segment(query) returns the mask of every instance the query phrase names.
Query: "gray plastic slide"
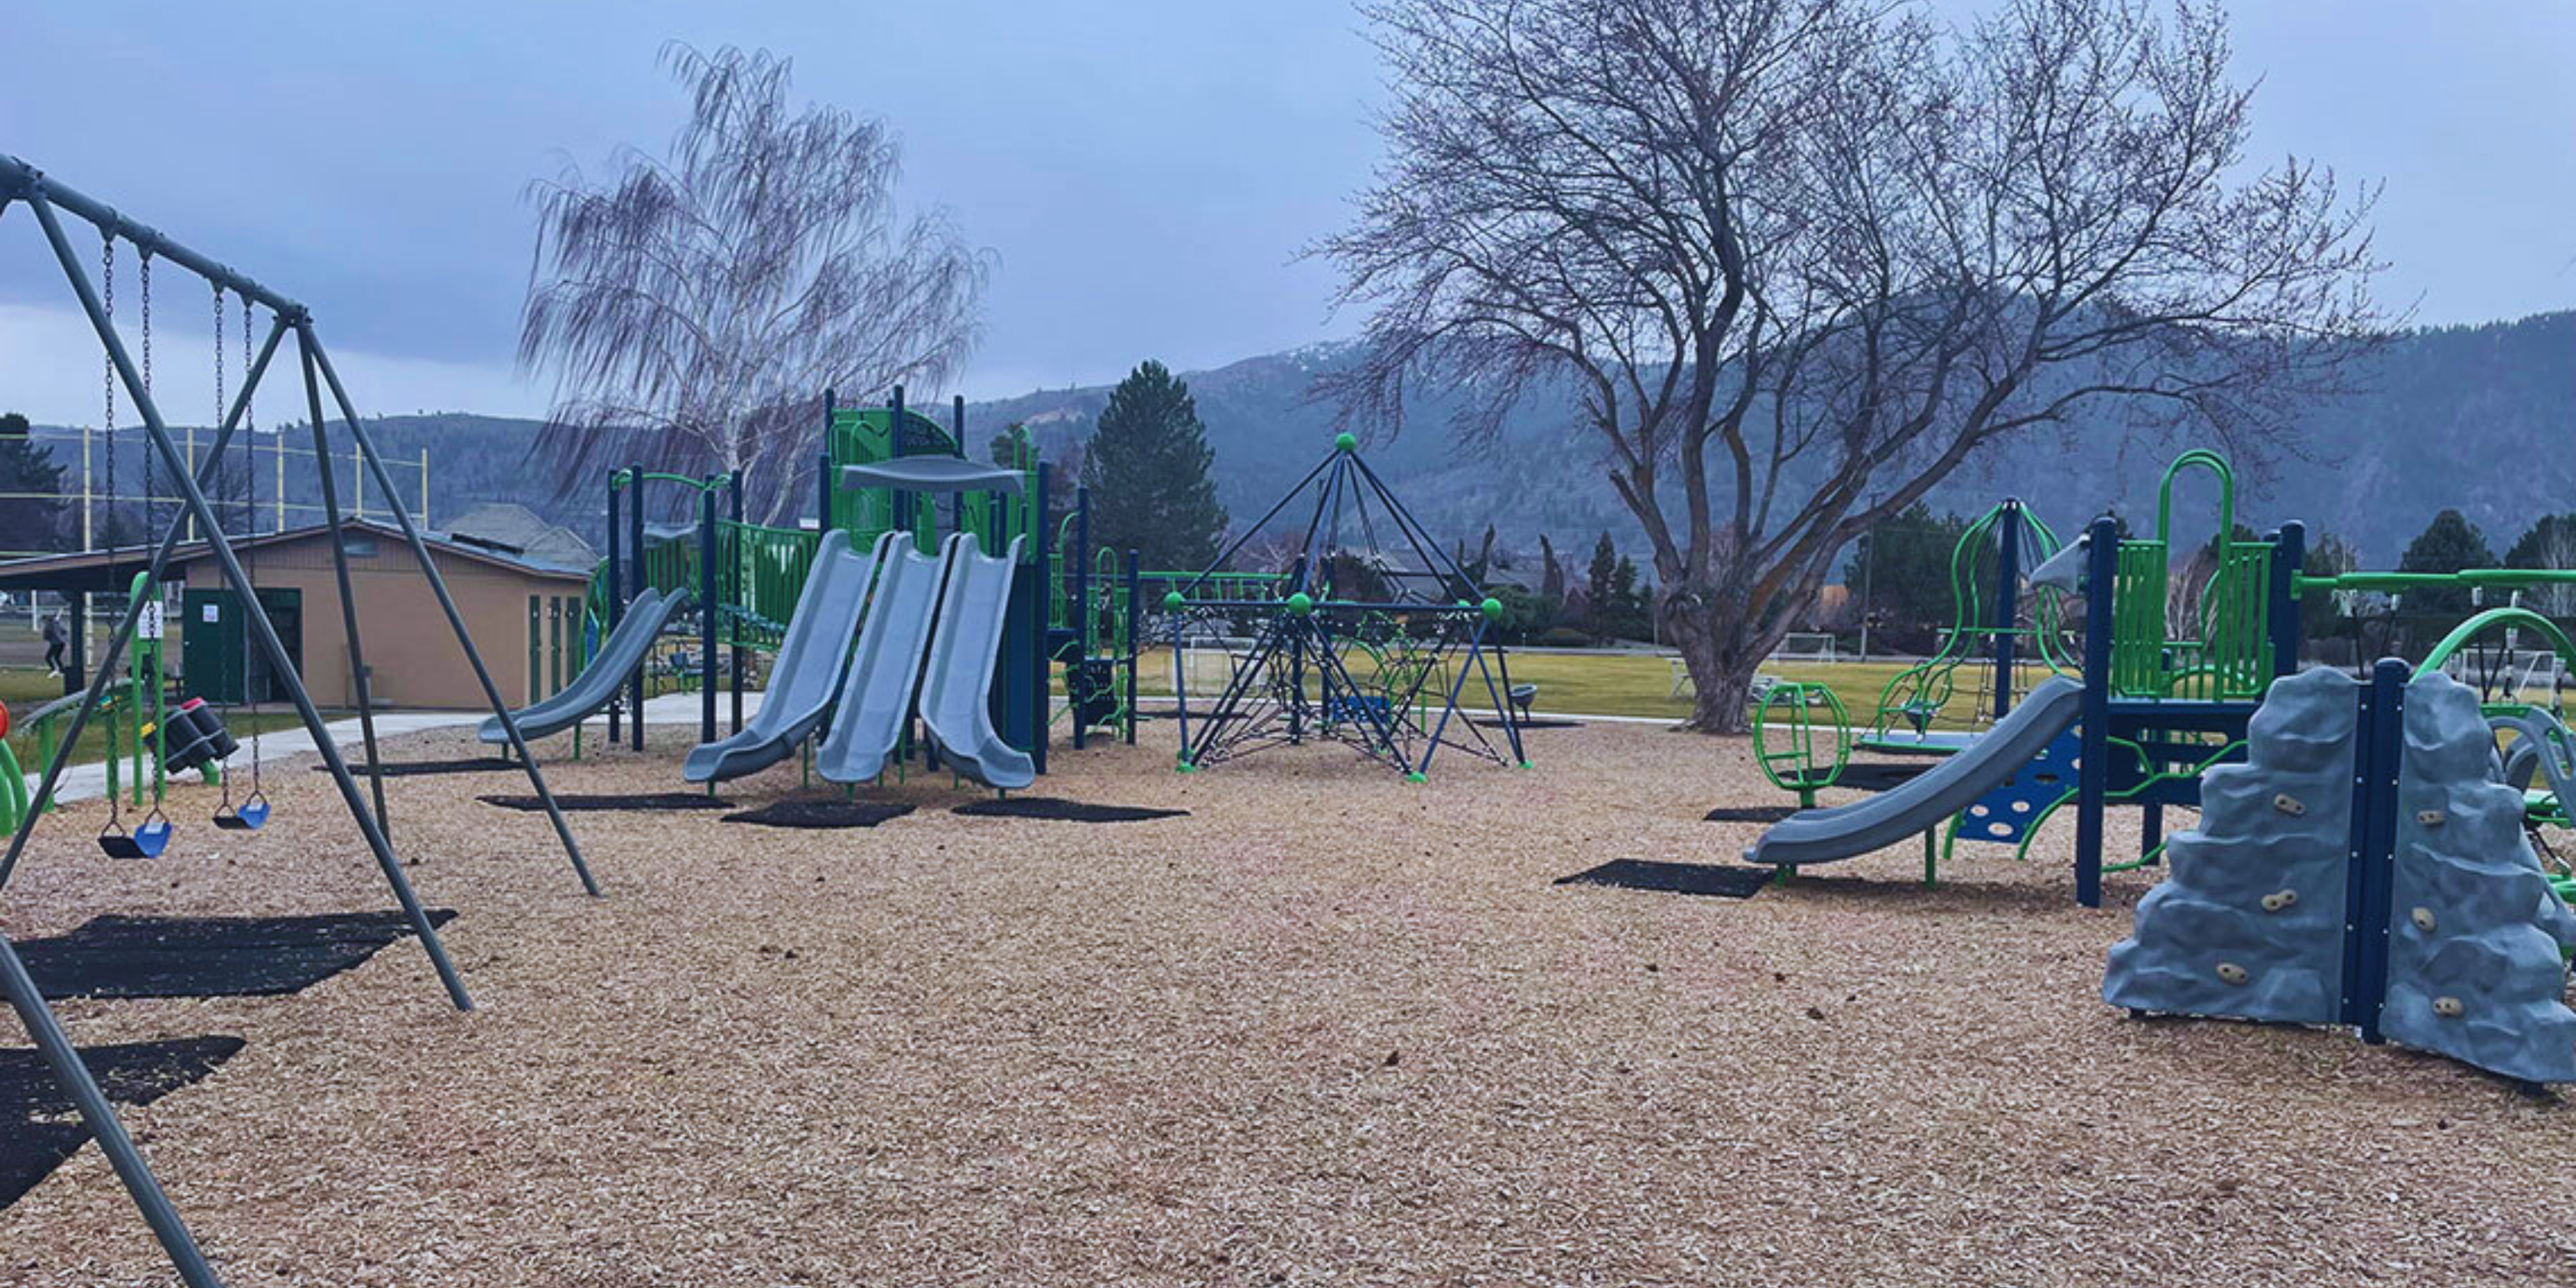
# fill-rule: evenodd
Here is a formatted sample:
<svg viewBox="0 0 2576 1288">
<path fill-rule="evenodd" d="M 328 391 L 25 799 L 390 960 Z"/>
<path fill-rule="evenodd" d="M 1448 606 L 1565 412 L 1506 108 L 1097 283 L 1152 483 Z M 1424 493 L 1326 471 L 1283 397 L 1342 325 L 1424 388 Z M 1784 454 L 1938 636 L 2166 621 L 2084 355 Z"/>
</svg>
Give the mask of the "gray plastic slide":
<svg viewBox="0 0 2576 1288">
<path fill-rule="evenodd" d="M 816 757 L 816 771 L 829 782 L 854 783 L 875 779 L 899 744 L 921 676 L 939 597 L 943 560 L 919 552 L 906 540 L 880 559 L 875 591 L 827 733 Z"/>
<path fill-rule="evenodd" d="M 2082 684 L 2065 677 L 2053 677 L 2036 687 L 2021 703 L 1972 744 L 1894 790 L 1846 806 L 1802 811 L 1769 829 L 1744 855 L 1749 862 L 1777 866 L 1793 866 L 1845 859 L 1893 845 L 1938 825 L 2002 783 L 2081 718 Z"/>
<path fill-rule="evenodd" d="M 2504 768 L 2503 781 L 2517 790 L 2530 790 L 2536 778 L 2544 782 L 2563 808 L 2576 809 L 2576 738 L 2554 715 L 2536 709 L 2517 714 L 2491 716 L 2487 719 L 2492 730 L 2511 729 L 2518 735 Z"/>
<path fill-rule="evenodd" d="M 606 707 L 673 617 L 688 607 L 692 596 L 683 589 L 666 597 L 657 589 L 648 589 L 629 604 L 617 627 L 602 642 L 600 650 L 570 686 L 548 698 L 512 713 L 522 736 L 530 739 L 548 736 L 568 728 Z M 498 716 L 485 718 L 478 732 L 480 742 L 503 745 L 509 738 Z"/>
<path fill-rule="evenodd" d="M 824 717 L 838 688 L 877 560 L 888 544 L 881 538 L 872 556 L 854 553 L 845 530 L 825 532 L 775 661 L 761 705 L 741 731 L 727 738 L 695 747 L 686 758 L 683 775 L 690 782 L 720 781 L 753 773 L 787 758 Z"/>
<path fill-rule="evenodd" d="M 975 535 L 963 532 L 948 539 L 947 578 L 920 703 L 924 724 L 942 756 L 962 775 L 996 789 L 1020 789 L 1035 782 L 1031 757 L 1006 743 L 991 724 L 989 697 L 1022 538 L 1015 538 L 1000 558 L 981 556 Z"/>
</svg>

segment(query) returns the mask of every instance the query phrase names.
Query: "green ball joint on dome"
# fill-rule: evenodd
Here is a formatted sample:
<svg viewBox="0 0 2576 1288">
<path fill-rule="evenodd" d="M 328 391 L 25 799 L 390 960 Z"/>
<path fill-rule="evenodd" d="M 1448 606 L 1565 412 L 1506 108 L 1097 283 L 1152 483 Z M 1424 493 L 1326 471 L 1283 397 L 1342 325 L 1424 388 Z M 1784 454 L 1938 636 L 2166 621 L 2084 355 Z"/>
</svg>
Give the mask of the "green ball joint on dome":
<svg viewBox="0 0 2576 1288">
<path fill-rule="evenodd" d="M 1346 431 L 1337 434 L 1334 443 L 1336 451 L 1343 453 L 1350 453 L 1355 452 L 1358 445 L 1356 436 L 1352 433 Z"/>
<path fill-rule="evenodd" d="M 1166 611 L 1178 611 L 1183 605 L 1185 601 L 1181 592 L 1175 590 L 1167 592 L 1163 598 L 1163 605 Z"/>
<path fill-rule="evenodd" d="M 1303 617 L 1311 614 L 1315 603 L 1310 596 L 1304 592 L 1295 592 L 1285 601 L 1288 612 L 1293 616 Z"/>
<path fill-rule="evenodd" d="M 1490 596 L 1482 600 L 1479 609 L 1489 621 L 1500 621 L 1503 615 L 1504 607 L 1499 599 Z"/>
</svg>

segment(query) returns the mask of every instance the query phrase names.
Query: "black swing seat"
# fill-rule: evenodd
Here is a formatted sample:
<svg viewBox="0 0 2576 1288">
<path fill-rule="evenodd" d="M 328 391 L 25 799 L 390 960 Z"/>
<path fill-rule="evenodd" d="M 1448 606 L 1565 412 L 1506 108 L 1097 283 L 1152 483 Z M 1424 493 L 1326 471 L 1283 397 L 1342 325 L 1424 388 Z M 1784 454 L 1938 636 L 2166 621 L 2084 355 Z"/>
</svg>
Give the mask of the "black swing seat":
<svg viewBox="0 0 2576 1288">
<path fill-rule="evenodd" d="M 108 857 L 124 859 L 155 858 L 166 852 L 172 831 L 169 821 L 156 815 L 129 834 L 113 823 L 98 838 L 99 847 Z"/>
<path fill-rule="evenodd" d="M 263 827 L 270 814 L 270 807 L 264 796 L 254 795 L 236 808 L 220 808 L 213 817 L 212 822 L 217 828 L 232 831 L 256 831 Z"/>
</svg>

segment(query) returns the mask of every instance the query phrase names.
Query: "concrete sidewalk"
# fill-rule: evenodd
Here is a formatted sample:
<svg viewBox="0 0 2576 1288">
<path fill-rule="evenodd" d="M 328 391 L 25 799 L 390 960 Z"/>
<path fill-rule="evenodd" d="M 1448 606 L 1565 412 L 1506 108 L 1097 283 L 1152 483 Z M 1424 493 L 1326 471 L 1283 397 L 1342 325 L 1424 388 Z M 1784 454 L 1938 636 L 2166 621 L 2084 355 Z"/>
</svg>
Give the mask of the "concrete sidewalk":
<svg viewBox="0 0 2576 1288">
<path fill-rule="evenodd" d="M 375 720 L 379 741 L 427 730 L 478 726 L 488 712 L 380 712 Z M 648 726 L 685 726 L 694 730 L 700 720 L 701 702 L 695 694 L 677 693 L 649 699 L 644 707 Z M 262 733 L 259 750 L 265 767 L 319 753 L 309 732 L 300 728 Z M 57 787 L 56 800 L 70 802 L 99 798 L 104 794 L 106 774 L 104 761 L 68 767 Z M 353 717 L 328 723 L 324 729 L 344 758 L 354 765 L 363 760 L 364 744 L 360 722 Z M 240 737 L 241 748 L 225 762 L 229 773 L 247 774 L 251 752 L 249 739 Z M 586 720 L 590 737 L 605 737 L 605 715 Z M 744 694 L 745 717 L 758 709 L 760 693 Z M 720 719 L 729 720 L 731 695 L 720 696 Z M 33 766 L 28 776 L 31 793 L 43 766 Z"/>
</svg>

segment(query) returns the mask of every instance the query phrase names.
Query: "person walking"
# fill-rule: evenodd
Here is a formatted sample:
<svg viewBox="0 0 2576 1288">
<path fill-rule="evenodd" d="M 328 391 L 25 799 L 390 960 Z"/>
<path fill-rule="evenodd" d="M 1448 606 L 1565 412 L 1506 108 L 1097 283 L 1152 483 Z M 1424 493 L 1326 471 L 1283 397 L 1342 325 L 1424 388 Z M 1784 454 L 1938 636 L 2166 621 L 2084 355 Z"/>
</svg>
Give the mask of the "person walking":
<svg viewBox="0 0 2576 1288">
<path fill-rule="evenodd" d="M 66 660 L 66 648 L 69 641 L 69 633 L 66 615 L 59 611 L 44 621 L 42 628 L 42 637 L 46 647 L 45 661 L 51 675 L 60 676 Z"/>
</svg>

